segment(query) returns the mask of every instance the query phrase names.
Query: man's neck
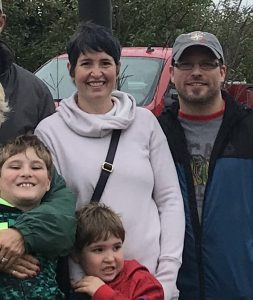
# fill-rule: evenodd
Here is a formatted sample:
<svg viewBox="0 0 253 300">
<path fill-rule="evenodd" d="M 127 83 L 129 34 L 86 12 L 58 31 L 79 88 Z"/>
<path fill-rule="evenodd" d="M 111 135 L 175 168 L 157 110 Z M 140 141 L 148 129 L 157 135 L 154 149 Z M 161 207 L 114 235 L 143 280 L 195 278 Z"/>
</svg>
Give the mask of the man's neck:
<svg viewBox="0 0 253 300">
<path fill-rule="evenodd" d="M 191 116 L 207 116 L 211 115 L 224 111 L 225 107 L 225 103 L 221 95 L 216 100 L 203 103 L 188 102 L 184 101 L 179 98 L 180 108 L 180 113 Z"/>
</svg>

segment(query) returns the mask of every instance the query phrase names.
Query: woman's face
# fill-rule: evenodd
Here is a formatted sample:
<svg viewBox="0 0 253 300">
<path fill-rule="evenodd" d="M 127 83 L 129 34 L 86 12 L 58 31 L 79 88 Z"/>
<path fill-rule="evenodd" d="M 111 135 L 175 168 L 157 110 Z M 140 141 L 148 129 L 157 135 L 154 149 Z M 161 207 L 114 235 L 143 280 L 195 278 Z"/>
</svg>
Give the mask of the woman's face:
<svg viewBox="0 0 253 300">
<path fill-rule="evenodd" d="M 109 55 L 104 52 L 97 52 L 86 52 L 85 54 L 81 53 L 77 61 L 72 78 L 76 85 L 78 92 L 78 103 L 87 102 L 92 103 L 98 101 L 103 103 L 110 102 L 111 104 L 111 95 L 112 91 L 116 88 L 116 82 L 118 71 L 118 67 L 115 63 L 113 58 Z"/>
</svg>

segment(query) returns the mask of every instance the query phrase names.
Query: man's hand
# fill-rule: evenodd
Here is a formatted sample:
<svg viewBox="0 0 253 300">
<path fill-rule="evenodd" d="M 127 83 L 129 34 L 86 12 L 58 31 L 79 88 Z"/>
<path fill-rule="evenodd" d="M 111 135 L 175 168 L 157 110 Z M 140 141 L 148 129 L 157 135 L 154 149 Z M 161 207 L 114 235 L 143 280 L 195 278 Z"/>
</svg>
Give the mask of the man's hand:
<svg viewBox="0 0 253 300">
<path fill-rule="evenodd" d="M 23 255 L 15 260 L 11 267 L 1 266 L 0 264 L 0 271 L 6 273 L 10 274 L 17 278 L 22 279 L 24 279 L 36 276 L 37 274 L 40 270 L 39 265 L 39 261 L 34 257 L 30 255 Z"/>
<path fill-rule="evenodd" d="M 17 258 L 24 254 L 25 250 L 24 245 L 24 241 L 22 235 L 15 229 L 10 228 L 8 229 L 0 230 L 0 268 L 6 267 L 9 268 L 14 262 Z"/>
<path fill-rule="evenodd" d="M 92 276 L 86 276 L 77 282 L 72 283 L 72 287 L 74 288 L 75 292 L 84 293 L 86 293 L 90 295 L 91 296 L 93 296 L 98 289 L 99 288 L 106 283 L 100 279 L 100 278 Z"/>
</svg>

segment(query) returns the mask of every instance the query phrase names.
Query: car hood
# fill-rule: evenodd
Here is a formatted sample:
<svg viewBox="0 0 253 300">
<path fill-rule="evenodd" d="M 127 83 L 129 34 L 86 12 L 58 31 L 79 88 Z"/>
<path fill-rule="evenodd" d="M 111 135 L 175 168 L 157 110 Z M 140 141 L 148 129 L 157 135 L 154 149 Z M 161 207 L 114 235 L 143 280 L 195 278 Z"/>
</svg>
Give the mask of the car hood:
<svg viewBox="0 0 253 300">
<path fill-rule="evenodd" d="M 114 129 L 125 129 L 129 127 L 132 123 L 134 119 L 136 111 L 136 103 L 134 98 L 130 95 L 126 93 L 114 90 L 112 93 L 112 100 L 114 103 L 112 110 L 105 114 L 90 114 L 83 111 L 77 106 L 75 99 L 75 94 L 68 98 L 61 101 L 60 105 L 57 109 L 59 115 L 67 125 L 70 128 L 79 135 L 89 137 L 102 137 L 110 133 Z"/>
</svg>

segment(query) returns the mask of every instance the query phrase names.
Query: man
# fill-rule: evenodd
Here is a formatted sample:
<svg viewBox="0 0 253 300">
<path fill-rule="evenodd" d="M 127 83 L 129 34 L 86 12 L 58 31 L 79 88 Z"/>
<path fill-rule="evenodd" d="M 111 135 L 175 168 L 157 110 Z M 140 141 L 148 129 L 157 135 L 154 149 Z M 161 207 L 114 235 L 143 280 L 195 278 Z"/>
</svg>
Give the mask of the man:
<svg viewBox="0 0 253 300">
<path fill-rule="evenodd" d="M 236 102 L 227 94 L 220 89 L 225 78 L 226 72 L 223 50 L 218 40 L 213 34 L 205 32 L 193 32 L 188 34 L 182 34 L 176 40 L 173 47 L 173 59 L 171 69 L 171 79 L 178 92 L 178 103 L 160 116 L 159 121 L 166 135 L 177 169 L 184 201 L 186 217 L 186 231 L 182 266 L 180 270 L 177 282 L 181 300 L 253 300 L 253 294 L 253 193 L 253 114 L 251 109 L 243 106 Z"/>
<path fill-rule="evenodd" d="M 0 144 L 5 144 L 9 139 L 33 130 L 41 120 L 53 113 L 55 108 L 53 100 L 49 90 L 43 82 L 30 72 L 15 64 L 12 50 L 2 41 L 0 41 L 0 81 L 4 88 L 7 99 L 10 107 L 10 112 L 6 121 L 0 129 Z M 5 25 L 6 16 L 3 12 L 2 1 L 0 0 L 0 34 L 3 30 Z"/>
</svg>

